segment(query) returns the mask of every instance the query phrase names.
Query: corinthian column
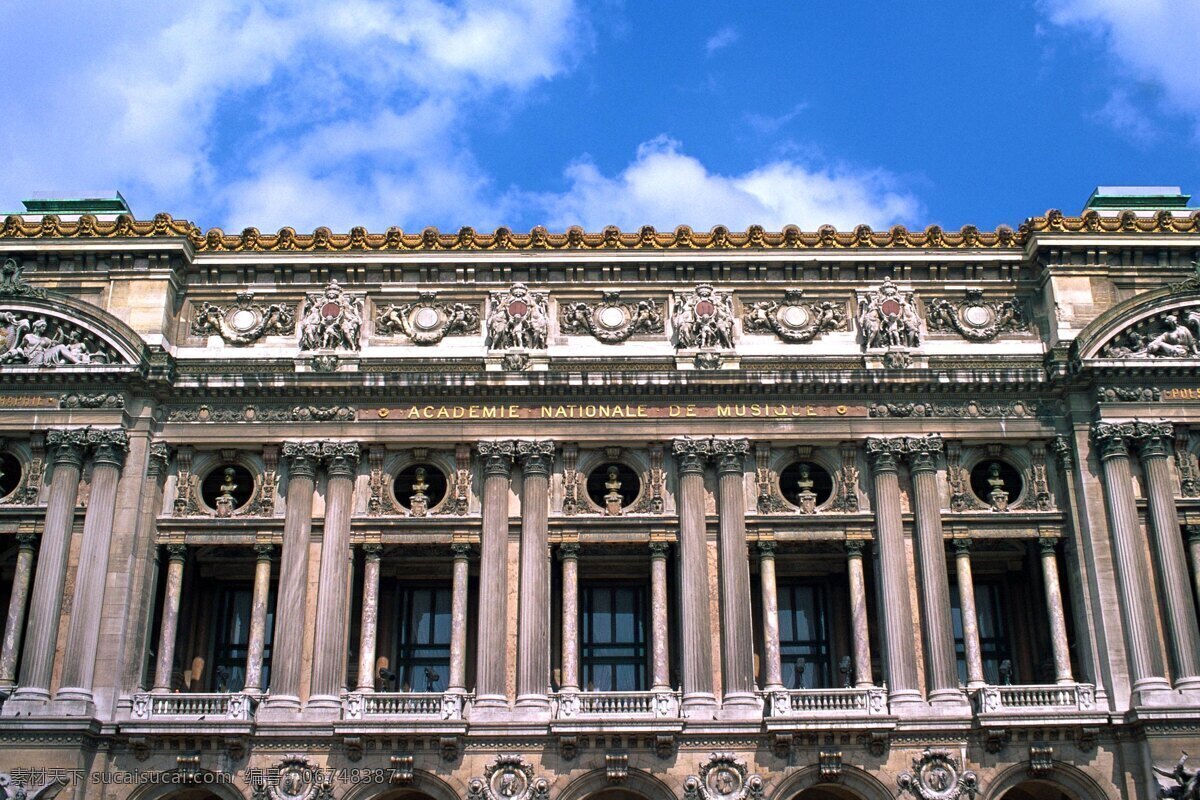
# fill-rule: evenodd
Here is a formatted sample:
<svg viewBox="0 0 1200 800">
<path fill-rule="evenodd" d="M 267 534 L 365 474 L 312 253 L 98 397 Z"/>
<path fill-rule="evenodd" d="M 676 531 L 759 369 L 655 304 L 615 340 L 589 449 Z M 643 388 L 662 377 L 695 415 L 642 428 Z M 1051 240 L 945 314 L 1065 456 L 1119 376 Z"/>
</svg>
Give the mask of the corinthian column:
<svg viewBox="0 0 1200 800">
<path fill-rule="evenodd" d="M 7 696 L 15 685 L 17 658 L 20 650 L 32 573 L 35 538 L 32 534 L 17 534 L 18 551 L 12 588 L 10 595 L 2 648 L 0 652 L 0 696 Z"/>
<path fill-rule="evenodd" d="M 60 617 L 64 582 L 84 454 L 87 446 L 87 429 L 49 430 L 46 436 L 46 446 L 51 455 L 52 474 L 45 520 L 32 592 L 24 653 L 21 663 L 19 684 L 13 696 L 14 701 L 48 701 Z M 5 712 L 16 709 L 15 705 L 5 704 Z"/>
<path fill-rule="evenodd" d="M 750 610 L 751 598 L 745 524 L 744 463 L 749 450 L 748 439 L 714 440 L 713 445 L 717 458 L 719 493 L 719 537 L 723 691 L 723 706 L 757 713 L 758 703 L 755 694 L 753 660 L 753 630 Z"/>
<path fill-rule="evenodd" d="M 365 557 L 358 662 L 358 692 L 374 692 L 374 678 L 377 643 L 379 586 L 380 580 L 380 565 L 382 546 L 376 543 L 362 545 Z"/>
<path fill-rule="evenodd" d="M 651 614 L 652 688 L 656 691 L 667 691 L 671 689 L 669 671 L 669 640 L 667 584 L 667 555 L 669 546 L 666 542 L 652 541 L 650 545 L 651 587 Z"/>
<path fill-rule="evenodd" d="M 283 539 L 272 651 L 272 663 L 269 694 L 265 705 L 283 709 L 298 709 L 306 610 L 312 511 L 316 471 L 321 459 L 320 444 L 311 442 L 284 442 L 281 454 L 288 468 L 288 478 Z"/>
<path fill-rule="evenodd" d="M 579 659 L 578 562 L 579 544 L 571 542 L 562 544 L 559 549 L 559 557 L 562 563 L 562 616 L 561 649 L 562 675 L 560 691 L 566 693 L 579 691 Z"/>
<path fill-rule="evenodd" d="M 673 453 L 677 461 L 679 473 L 679 512 L 680 611 L 682 652 L 680 659 L 683 695 L 683 716 L 699 718 L 711 717 L 717 708 L 713 687 L 712 643 L 713 631 L 710 616 L 704 478 L 705 464 L 712 451 L 711 440 L 675 439 L 673 443 Z"/>
<path fill-rule="evenodd" d="M 863 552 L 868 542 L 862 539 L 848 539 L 846 543 L 848 579 L 849 584 L 853 638 L 855 677 L 855 685 L 859 688 L 873 687 L 866 594 L 863 563 Z"/>
<path fill-rule="evenodd" d="M 878 547 L 879 576 L 882 593 L 884 659 L 890 706 L 923 703 L 918 686 L 913 631 L 913 618 L 909 591 L 911 580 L 907 565 L 896 458 L 904 451 L 904 440 L 869 438 L 866 442 L 866 452 L 871 464 Z"/>
<path fill-rule="evenodd" d="M 154 682 L 152 693 L 169 693 L 171 686 L 181 601 L 183 573 L 187 554 L 187 546 L 182 544 L 167 545 L 168 565 Z"/>
<path fill-rule="evenodd" d="M 352 442 L 325 442 L 322 446 L 322 455 L 326 464 L 327 478 L 326 505 L 320 567 L 310 693 L 308 706 L 312 708 L 339 709 L 341 692 L 345 689 L 349 611 L 349 599 L 353 559 L 349 541 L 354 481 L 361 453 L 359 444 Z"/>
<path fill-rule="evenodd" d="M 549 711 L 548 691 L 550 680 L 550 565 L 547 533 L 548 521 L 548 481 L 555 445 L 549 441 L 518 441 L 517 452 L 522 464 L 523 482 L 521 505 L 522 517 L 518 616 L 517 707 L 534 711 Z"/>
<path fill-rule="evenodd" d="M 1185 526 L 1187 534 L 1188 547 L 1191 561 L 1193 581 L 1197 598 L 1200 598 L 1200 525 L 1189 524 Z"/>
<path fill-rule="evenodd" d="M 1101 459 L 1105 500 L 1113 545 L 1113 557 L 1120 595 L 1120 604 L 1134 692 L 1166 691 L 1170 688 L 1164 676 L 1166 672 L 1162 657 L 1162 644 L 1155 615 L 1155 605 L 1149 582 L 1149 566 L 1144 555 L 1145 544 L 1138 521 L 1132 490 L 1128 442 L 1135 432 L 1134 424 L 1093 423 L 1092 436 Z"/>
<path fill-rule="evenodd" d="M 1200 689 L 1200 636 L 1192 593 L 1187 574 L 1186 559 L 1175 500 L 1175 484 L 1167 462 L 1173 449 L 1174 431 L 1171 423 L 1136 423 L 1135 432 L 1147 485 L 1149 526 L 1166 620 L 1164 626 L 1170 648 L 1175 688 L 1182 690 Z"/>
<path fill-rule="evenodd" d="M 84 520 L 83 537 L 78 565 L 60 683 L 55 699 L 90 703 L 93 699 L 92 687 L 108 565 L 118 484 L 125 456 L 128 451 L 128 436 L 124 430 L 103 430 L 91 429 L 88 438 L 94 449 L 90 497 Z"/>
<path fill-rule="evenodd" d="M 981 648 L 970 555 L 972 540 L 959 538 L 953 541 L 956 558 L 956 565 L 964 643 L 964 652 L 967 669 L 967 689 L 975 689 L 984 686 L 986 682 L 983 672 Z"/>
<path fill-rule="evenodd" d="M 775 559 L 776 542 L 763 540 L 758 542 L 763 631 L 763 654 L 764 664 L 763 671 L 764 691 L 783 690 L 779 633 L 778 604 Z"/>
<path fill-rule="evenodd" d="M 271 569 L 271 558 L 274 547 L 269 544 L 257 544 L 254 548 L 256 556 L 255 573 L 252 595 L 251 617 L 247 653 L 246 678 L 243 691 L 248 694 L 257 694 L 263 691 L 262 677 L 265 647 L 266 628 L 269 600 Z"/>
<path fill-rule="evenodd" d="M 509 491 L 514 449 L 513 441 L 485 441 L 478 444 L 478 450 L 484 461 L 483 470 L 484 476 L 479 589 L 480 593 L 479 607 L 482 611 L 478 624 L 475 708 L 507 708 L 506 677 L 507 649 L 506 645 L 509 508 Z"/>
<path fill-rule="evenodd" d="M 1056 680 L 1057 684 L 1074 684 L 1074 679 L 1072 673 L 1066 629 L 1066 624 L 1060 587 L 1056 554 L 1057 539 L 1043 537 L 1039 542 L 1047 609 L 1049 617 L 1053 658 L 1055 666 Z"/>
<path fill-rule="evenodd" d="M 469 561 L 471 545 L 461 542 L 457 542 L 452 545 L 453 554 L 452 581 L 452 609 L 449 678 L 446 691 L 461 693 L 465 692 L 466 681 L 465 672 L 467 620 L 468 580 Z"/>
</svg>

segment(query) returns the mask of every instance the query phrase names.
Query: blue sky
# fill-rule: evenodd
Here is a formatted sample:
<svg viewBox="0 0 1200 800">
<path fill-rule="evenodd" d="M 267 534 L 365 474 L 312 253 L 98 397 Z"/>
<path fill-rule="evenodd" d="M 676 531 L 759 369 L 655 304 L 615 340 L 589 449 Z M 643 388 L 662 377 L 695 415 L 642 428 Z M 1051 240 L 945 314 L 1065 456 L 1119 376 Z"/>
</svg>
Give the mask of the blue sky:
<svg viewBox="0 0 1200 800">
<path fill-rule="evenodd" d="M 205 227 L 385 228 L 532 227 L 674 226 L 821 225 L 1013 225 L 1052 206 L 1076 213 L 1096 184 L 1174 184 L 1200 196 L 1200 0 L 1031 0 L 1005 3 L 921 2 L 623 2 L 619 0 L 403 1 L 212 0 L 188 5 L 135 1 L 98 4 L 45 0 L 0 7 L 0 70 L 8 79 L 0 101 L 0 210 L 15 210 L 33 191 L 120 188 L 140 218 L 165 210 Z"/>
</svg>

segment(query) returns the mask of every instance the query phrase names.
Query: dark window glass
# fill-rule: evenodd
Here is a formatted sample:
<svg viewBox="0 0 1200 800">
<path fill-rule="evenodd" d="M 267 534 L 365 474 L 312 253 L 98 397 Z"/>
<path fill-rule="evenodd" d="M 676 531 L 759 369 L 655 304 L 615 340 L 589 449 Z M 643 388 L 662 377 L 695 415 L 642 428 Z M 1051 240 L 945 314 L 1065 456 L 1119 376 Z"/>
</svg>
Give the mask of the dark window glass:
<svg viewBox="0 0 1200 800">
<path fill-rule="evenodd" d="M 1001 662 L 1013 660 L 1002 584 L 995 582 L 977 581 L 974 586 L 984 679 L 988 684 L 997 685 L 1003 683 L 1000 672 Z M 951 584 L 952 621 L 960 682 L 965 685 L 967 681 L 967 672 L 960 596 L 957 584 Z M 1020 676 L 1011 674 L 1010 681 L 1018 684 Z"/>
<path fill-rule="evenodd" d="M 779 608 L 780 648 L 782 664 L 782 679 L 787 688 L 831 688 L 831 654 L 827 616 L 828 602 L 824 585 L 819 583 L 796 582 L 781 584 L 778 590 Z"/>
<path fill-rule="evenodd" d="M 246 671 L 253 592 L 250 585 L 232 585 L 219 588 L 217 594 L 218 627 L 215 632 L 214 651 L 214 666 L 211 675 L 210 691 L 239 692 L 245 687 Z M 268 603 L 263 662 L 263 686 L 269 686 L 273 627 L 273 603 Z"/>
<path fill-rule="evenodd" d="M 451 592 L 449 588 L 435 587 L 403 587 L 400 592 L 400 613 L 396 675 L 400 691 L 426 692 L 440 692 L 446 689 L 449 672 L 451 628 Z"/>
<path fill-rule="evenodd" d="M 594 585 L 582 587 L 580 591 L 580 621 L 582 681 L 585 689 L 593 691 L 642 691 L 647 689 L 647 667 L 648 651 L 646 615 L 647 606 L 645 586 Z"/>
</svg>

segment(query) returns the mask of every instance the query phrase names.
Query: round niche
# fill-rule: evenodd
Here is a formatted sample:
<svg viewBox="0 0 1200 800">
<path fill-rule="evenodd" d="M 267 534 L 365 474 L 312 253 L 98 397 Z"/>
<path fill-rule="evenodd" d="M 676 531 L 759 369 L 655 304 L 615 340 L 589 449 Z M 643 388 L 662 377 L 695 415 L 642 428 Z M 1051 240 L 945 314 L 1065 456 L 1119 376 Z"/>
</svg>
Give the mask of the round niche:
<svg viewBox="0 0 1200 800">
<path fill-rule="evenodd" d="M 435 508 L 445 498 L 447 491 L 447 480 L 445 474 L 437 467 L 426 463 L 409 465 L 397 474 L 393 483 L 393 494 L 398 504 L 407 510 L 414 511 L 414 505 L 422 510 Z"/>
<path fill-rule="evenodd" d="M 209 508 L 221 511 L 223 505 L 228 504 L 228 510 L 239 509 L 248 503 L 254 493 L 255 479 L 251 472 L 245 467 L 239 464 L 221 464 L 211 469 L 201 481 L 200 492 L 202 500 Z"/>
<path fill-rule="evenodd" d="M 23 473 L 22 463 L 11 453 L 3 451 L 0 455 L 0 497 L 7 497 L 15 491 L 20 484 Z"/>
<path fill-rule="evenodd" d="M 641 480 L 636 471 L 626 464 L 618 462 L 609 462 L 594 468 L 588 475 L 586 486 L 588 497 L 595 505 L 609 513 L 614 513 L 618 510 L 628 508 L 638 499 L 641 489 Z"/>
<path fill-rule="evenodd" d="M 785 499 L 792 504 L 803 509 L 807 507 L 820 507 L 829 500 L 833 492 L 833 477 L 823 466 L 811 461 L 798 461 L 792 463 L 780 473 L 780 490 Z"/>
<path fill-rule="evenodd" d="M 997 459 L 983 459 L 970 470 L 970 485 L 973 493 L 983 504 L 1003 509 L 1018 502 L 1024 487 L 1021 471 L 1007 462 Z"/>
</svg>

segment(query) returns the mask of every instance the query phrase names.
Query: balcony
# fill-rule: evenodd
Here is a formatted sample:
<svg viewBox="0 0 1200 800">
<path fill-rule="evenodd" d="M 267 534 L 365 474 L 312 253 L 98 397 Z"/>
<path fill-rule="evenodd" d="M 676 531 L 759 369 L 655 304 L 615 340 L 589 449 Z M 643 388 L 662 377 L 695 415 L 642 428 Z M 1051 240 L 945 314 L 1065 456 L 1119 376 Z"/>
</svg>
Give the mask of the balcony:
<svg viewBox="0 0 1200 800">
<path fill-rule="evenodd" d="M 1095 706 L 1095 687 L 1090 684 L 1011 685 L 986 686 L 976 690 L 973 699 L 976 713 L 982 715 L 1019 716 L 1026 715 L 1030 716 L 1067 713 L 1080 714 L 1103 714 Z"/>
<path fill-rule="evenodd" d="M 856 688 L 779 690 L 763 693 L 768 719 L 826 719 L 835 718 L 888 716 L 888 709 L 886 689 L 878 687 Z"/>
<path fill-rule="evenodd" d="M 552 717 L 557 720 L 578 720 L 599 719 L 643 721 L 648 720 L 679 718 L 680 693 L 668 691 L 644 691 L 640 692 L 567 692 L 552 696 Z"/>
<path fill-rule="evenodd" d="M 466 719 L 474 696 L 470 693 L 452 692 L 441 693 L 437 692 L 424 693 L 406 692 L 349 693 L 342 696 L 342 720 L 371 721 L 462 721 Z"/>
<path fill-rule="evenodd" d="M 130 720 L 141 722 L 251 722 L 259 698 L 254 695 L 239 693 L 172 693 L 160 694 L 140 693 L 133 695 Z"/>
</svg>

